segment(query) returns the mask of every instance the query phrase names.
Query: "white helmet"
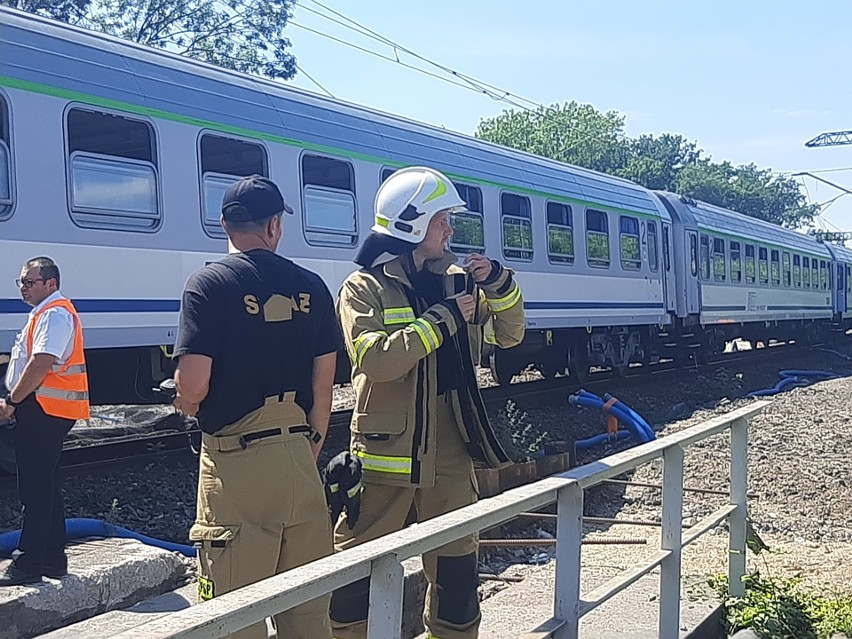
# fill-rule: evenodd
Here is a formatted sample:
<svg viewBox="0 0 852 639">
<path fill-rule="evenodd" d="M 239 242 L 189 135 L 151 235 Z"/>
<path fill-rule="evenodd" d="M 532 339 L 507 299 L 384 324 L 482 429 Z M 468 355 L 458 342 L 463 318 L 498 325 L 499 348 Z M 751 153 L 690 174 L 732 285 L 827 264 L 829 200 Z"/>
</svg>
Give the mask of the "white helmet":
<svg viewBox="0 0 852 639">
<path fill-rule="evenodd" d="M 375 201 L 375 224 L 371 230 L 376 233 L 389 236 L 415 243 L 419 243 L 424 239 L 429 222 L 436 213 L 449 209 L 453 212 L 466 211 L 466 204 L 461 198 L 452 182 L 444 175 L 438 171 L 427 167 L 408 167 L 395 172 L 384 181 L 378 190 Z"/>
</svg>

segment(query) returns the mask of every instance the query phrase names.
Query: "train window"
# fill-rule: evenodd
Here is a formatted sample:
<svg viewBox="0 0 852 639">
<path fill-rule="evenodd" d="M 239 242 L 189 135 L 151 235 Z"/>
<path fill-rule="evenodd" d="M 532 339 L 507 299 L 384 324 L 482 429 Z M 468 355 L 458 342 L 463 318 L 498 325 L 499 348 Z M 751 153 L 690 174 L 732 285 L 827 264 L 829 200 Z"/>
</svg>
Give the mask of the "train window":
<svg viewBox="0 0 852 639">
<path fill-rule="evenodd" d="M 816 258 L 812 258 L 811 263 L 811 276 L 812 288 L 819 289 L 819 276 L 818 261 Z"/>
<path fill-rule="evenodd" d="M 710 279 L 710 260 L 709 237 L 705 235 L 700 235 L 700 255 L 701 279 L 706 281 Z"/>
<path fill-rule="evenodd" d="M 202 199 L 202 220 L 206 233 L 216 237 L 224 237 L 224 232 L 219 222 L 221 215 L 221 206 L 225 190 L 235 181 L 242 177 L 256 174 L 268 177 L 268 162 L 265 148 L 259 144 L 206 133 L 201 136 L 199 146 Z"/>
<path fill-rule="evenodd" d="M 501 196 L 501 206 L 503 245 L 503 253 L 506 258 L 527 261 L 533 260 L 533 249 L 530 200 L 526 197 L 504 192 Z"/>
<path fill-rule="evenodd" d="M 720 238 L 713 238 L 713 259 L 714 281 L 723 282 L 726 280 L 726 265 L 725 244 L 725 240 Z"/>
<path fill-rule="evenodd" d="M 781 280 L 781 275 L 779 254 L 779 250 L 772 250 L 770 256 L 770 264 L 771 286 L 780 286 Z"/>
<path fill-rule="evenodd" d="M 826 262 L 825 260 L 820 260 L 819 264 L 820 270 L 820 288 L 825 289 L 829 289 L 828 282 L 828 272 Z"/>
<path fill-rule="evenodd" d="M 787 287 L 791 287 L 791 267 L 790 254 L 787 252 L 782 252 L 782 280 L 783 286 Z"/>
<path fill-rule="evenodd" d="M 801 257 L 795 253 L 793 256 L 793 271 L 792 275 L 793 279 L 793 286 L 799 289 L 802 285 Z"/>
<path fill-rule="evenodd" d="M 746 284 L 754 284 L 756 280 L 755 255 L 755 247 L 749 244 L 745 246 L 745 268 Z"/>
<path fill-rule="evenodd" d="M 647 221 L 648 260 L 650 269 L 655 272 L 658 270 L 659 264 L 658 250 L 657 233 L 657 229 L 656 222 L 652 221 Z"/>
<path fill-rule="evenodd" d="M 759 247 L 758 252 L 758 280 L 760 285 L 767 285 L 769 281 L 768 253 L 767 248 Z"/>
<path fill-rule="evenodd" d="M 73 107 L 67 112 L 66 121 L 67 145 L 69 168 L 69 199 L 72 218 L 81 226 L 147 231 L 155 231 L 161 220 L 158 191 L 158 177 L 154 131 L 147 122 L 114 114 Z"/>
<path fill-rule="evenodd" d="M 592 209 L 586 209 L 586 235 L 587 261 L 590 266 L 608 268 L 610 263 L 610 251 L 608 229 L 608 218 L 605 212 Z"/>
<path fill-rule="evenodd" d="M 741 282 L 742 276 L 741 253 L 740 242 L 734 241 L 730 241 L 730 259 L 731 283 L 737 283 Z"/>
<path fill-rule="evenodd" d="M 666 272 L 671 272 L 670 252 L 670 248 L 669 227 L 664 224 L 662 229 L 663 231 L 663 255 L 664 267 Z"/>
<path fill-rule="evenodd" d="M 847 294 L 852 295 L 852 267 L 846 265 L 846 288 Z M 852 300 L 849 301 L 852 302 Z"/>
<path fill-rule="evenodd" d="M 837 263 L 836 274 L 836 289 L 839 291 L 843 291 L 843 266 Z"/>
<path fill-rule="evenodd" d="M 353 167 L 350 163 L 327 157 L 307 154 L 302 157 L 301 167 L 303 190 L 303 208 L 305 236 L 309 244 L 337 246 L 352 246 L 356 244 L 358 235 L 355 192 Z"/>
<path fill-rule="evenodd" d="M 0 94 L 0 220 L 8 218 L 11 214 L 13 206 L 12 173 L 11 140 L 9 111 L 5 99 Z"/>
<path fill-rule="evenodd" d="M 484 221 L 481 190 L 477 187 L 454 183 L 459 195 L 466 203 L 468 211 L 450 214 L 451 222 L 454 231 L 450 246 L 453 251 L 460 254 L 466 254 L 476 252 L 482 253 L 485 249 L 484 236 Z"/>
<path fill-rule="evenodd" d="M 638 218 L 621 215 L 619 219 L 620 258 L 622 270 L 639 270 L 641 267 L 641 252 L 639 226 Z"/>
<path fill-rule="evenodd" d="M 552 263 L 574 264 L 573 220 L 571 207 L 565 204 L 553 202 L 547 202 L 546 206 L 548 249 L 548 258 Z"/>
<path fill-rule="evenodd" d="M 689 233 L 690 245 L 690 259 L 691 273 L 693 277 L 698 276 L 698 255 L 697 240 L 695 234 Z"/>
<path fill-rule="evenodd" d="M 803 266 L 802 270 L 803 282 L 803 288 L 810 288 L 811 271 L 810 264 L 810 259 L 807 257 L 803 257 Z"/>
</svg>

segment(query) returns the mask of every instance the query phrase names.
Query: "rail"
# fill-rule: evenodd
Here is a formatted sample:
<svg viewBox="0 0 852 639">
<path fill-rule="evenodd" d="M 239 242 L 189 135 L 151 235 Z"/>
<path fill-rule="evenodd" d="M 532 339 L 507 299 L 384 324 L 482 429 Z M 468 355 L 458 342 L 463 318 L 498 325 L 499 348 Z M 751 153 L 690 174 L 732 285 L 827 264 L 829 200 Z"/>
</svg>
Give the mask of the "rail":
<svg viewBox="0 0 852 639">
<path fill-rule="evenodd" d="M 749 420 L 771 403 L 760 401 L 654 441 L 511 491 L 256 583 L 192 607 L 162 617 L 113 636 L 114 639 L 211 639 L 223 636 L 371 575 L 368 637 L 375 638 L 401 637 L 403 582 L 402 561 L 471 534 L 498 525 L 525 512 L 557 503 L 557 518 L 555 580 L 553 617 L 538 628 L 537 636 L 558 639 L 577 639 L 581 617 L 655 569 L 661 568 L 660 591 L 659 638 L 676 639 L 679 635 L 681 566 L 681 550 L 727 518 L 729 525 L 729 587 L 732 595 L 741 595 L 744 589 L 747 498 L 747 449 Z M 661 546 L 650 558 L 583 596 L 580 591 L 582 522 L 584 490 L 662 456 L 663 460 L 662 523 Z M 687 529 L 682 529 L 684 450 L 695 442 L 730 430 L 730 503 Z"/>
</svg>

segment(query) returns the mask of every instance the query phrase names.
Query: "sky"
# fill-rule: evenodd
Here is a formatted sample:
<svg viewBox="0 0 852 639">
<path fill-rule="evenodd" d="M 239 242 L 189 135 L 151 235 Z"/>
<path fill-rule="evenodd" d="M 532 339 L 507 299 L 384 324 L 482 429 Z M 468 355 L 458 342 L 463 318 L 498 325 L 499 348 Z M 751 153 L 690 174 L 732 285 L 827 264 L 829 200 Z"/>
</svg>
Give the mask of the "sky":
<svg viewBox="0 0 852 639">
<path fill-rule="evenodd" d="M 773 0 L 530 0 L 521 3 L 502 0 L 432 0 L 425 2 L 378 0 L 320 0 L 322 4 L 428 59 L 543 105 L 574 100 L 603 111 L 614 110 L 626 115 L 626 134 L 676 132 L 695 142 L 716 161 L 750 163 L 784 173 L 841 169 L 816 175 L 852 190 L 852 146 L 809 149 L 803 143 L 821 132 L 852 129 L 852 4 L 849 0 L 813 1 Z M 337 98 L 471 135 L 481 119 L 497 115 L 512 105 L 417 72 L 318 35 L 312 29 L 394 58 L 394 50 L 317 15 L 312 11 L 329 12 L 314 0 L 301 0 L 286 31 L 302 72 L 291 83 L 306 90 L 322 92 L 306 73 Z M 852 231 L 852 195 L 846 195 L 825 209 L 818 226 Z M 811 202 L 826 202 L 842 192 L 806 176 L 802 179 Z M 440 74 L 439 70 L 400 52 L 399 59 Z"/>
</svg>

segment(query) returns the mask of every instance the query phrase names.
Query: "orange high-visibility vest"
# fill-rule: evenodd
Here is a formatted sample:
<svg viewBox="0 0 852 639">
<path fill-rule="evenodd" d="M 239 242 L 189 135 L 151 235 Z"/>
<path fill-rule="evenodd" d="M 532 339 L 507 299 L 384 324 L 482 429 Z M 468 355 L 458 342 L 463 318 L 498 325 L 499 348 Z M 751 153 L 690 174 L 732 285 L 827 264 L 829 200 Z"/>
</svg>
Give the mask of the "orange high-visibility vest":
<svg viewBox="0 0 852 639">
<path fill-rule="evenodd" d="M 82 327 L 75 308 L 69 299 L 60 299 L 47 304 L 34 315 L 28 329 L 27 343 L 30 357 L 32 357 L 33 339 L 33 332 L 40 315 L 50 308 L 59 307 L 63 308 L 73 315 L 75 328 L 73 350 L 66 364 L 55 364 L 45 377 L 42 383 L 34 393 L 37 401 L 46 414 L 67 419 L 86 419 L 90 417 L 90 411 L 88 381 L 84 352 Z"/>
</svg>

